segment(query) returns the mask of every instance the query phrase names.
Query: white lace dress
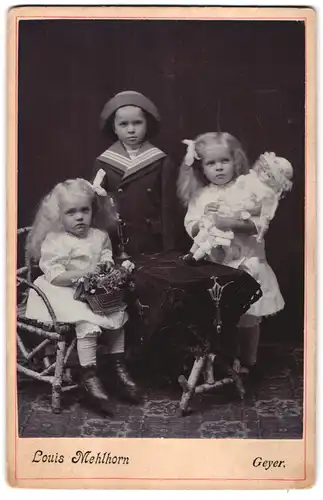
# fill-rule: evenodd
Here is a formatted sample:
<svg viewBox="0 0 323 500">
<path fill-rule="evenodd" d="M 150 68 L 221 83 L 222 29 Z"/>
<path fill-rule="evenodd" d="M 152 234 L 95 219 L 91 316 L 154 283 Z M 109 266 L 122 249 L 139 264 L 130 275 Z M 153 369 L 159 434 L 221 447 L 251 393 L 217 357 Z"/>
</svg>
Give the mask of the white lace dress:
<svg viewBox="0 0 323 500">
<path fill-rule="evenodd" d="M 43 243 L 41 249 L 41 257 L 39 265 L 44 274 L 35 280 L 34 284 L 38 286 L 46 295 L 53 308 L 58 321 L 78 324 L 82 322 L 87 322 L 100 327 L 112 330 L 121 328 L 127 320 L 127 312 L 123 310 L 104 316 L 94 314 L 86 303 L 73 299 L 75 288 L 71 287 L 56 286 L 51 283 L 55 277 L 59 276 L 62 272 L 87 268 L 91 264 L 95 265 L 106 261 L 113 262 L 111 244 L 108 234 L 100 230 L 91 228 L 86 238 L 79 238 L 67 233 L 49 233 Z M 45 322 L 50 322 L 51 318 L 43 301 L 34 290 L 30 289 L 27 305 L 26 316 L 30 318 Z"/>
</svg>

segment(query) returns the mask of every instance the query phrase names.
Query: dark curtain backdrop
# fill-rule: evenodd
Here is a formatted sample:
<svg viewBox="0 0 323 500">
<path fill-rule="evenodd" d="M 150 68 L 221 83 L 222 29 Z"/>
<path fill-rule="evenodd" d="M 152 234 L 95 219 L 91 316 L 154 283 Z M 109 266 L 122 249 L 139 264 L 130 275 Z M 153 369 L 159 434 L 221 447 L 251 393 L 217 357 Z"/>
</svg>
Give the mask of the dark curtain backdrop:
<svg viewBox="0 0 323 500">
<path fill-rule="evenodd" d="M 294 166 L 294 186 L 290 195 L 282 202 L 266 238 L 268 259 L 276 273 L 287 304 L 284 312 L 272 320 L 270 329 L 281 339 L 301 339 L 303 334 L 303 273 L 304 149 L 304 84 L 305 80 L 304 27 L 303 22 L 247 21 L 96 21 L 51 20 L 47 21 L 19 21 L 19 111 L 18 140 L 19 200 L 19 227 L 31 224 L 39 199 L 58 182 L 66 178 L 89 177 L 95 157 L 109 146 L 98 127 L 100 112 L 107 99 L 119 91 L 131 89 L 144 93 L 156 103 L 162 115 L 162 129 L 155 141 L 156 145 L 166 150 L 179 165 L 185 150 L 180 141 L 206 131 L 216 130 L 229 131 L 242 141 L 251 162 L 262 152 L 268 149 L 288 158 Z"/>
</svg>

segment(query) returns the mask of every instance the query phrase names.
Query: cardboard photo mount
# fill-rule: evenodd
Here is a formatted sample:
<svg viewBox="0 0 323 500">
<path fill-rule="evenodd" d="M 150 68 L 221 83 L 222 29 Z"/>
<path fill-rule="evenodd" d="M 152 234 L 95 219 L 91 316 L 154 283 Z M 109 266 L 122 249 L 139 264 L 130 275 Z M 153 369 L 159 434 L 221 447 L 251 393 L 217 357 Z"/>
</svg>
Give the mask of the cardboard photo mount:
<svg viewBox="0 0 323 500">
<path fill-rule="evenodd" d="M 8 11 L 7 106 L 7 320 L 7 462 L 8 480 L 11 486 L 22 488 L 163 489 L 286 489 L 311 487 L 315 481 L 315 366 L 316 338 L 315 323 L 316 319 L 315 298 L 316 218 L 316 18 L 315 11 L 309 8 L 183 7 L 35 7 L 14 7 Z M 202 20 L 295 21 L 305 23 L 306 92 L 305 100 L 305 246 L 304 383 L 304 426 L 303 439 L 290 440 L 214 439 L 56 438 L 19 438 L 17 427 L 16 318 L 16 243 L 18 190 L 17 181 L 18 151 L 18 63 L 19 23 L 25 20 L 42 20 L 56 19 L 73 20 L 110 20 L 117 19 Z M 109 453 L 111 457 L 122 457 L 121 464 L 115 466 L 88 460 L 86 464 L 76 458 L 86 453 L 88 458 Z M 38 450 L 52 460 L 32 462 Z M 271 467 L 256 467 L 253 462 L 257 459 L 273 463 Z"/>
</svg>

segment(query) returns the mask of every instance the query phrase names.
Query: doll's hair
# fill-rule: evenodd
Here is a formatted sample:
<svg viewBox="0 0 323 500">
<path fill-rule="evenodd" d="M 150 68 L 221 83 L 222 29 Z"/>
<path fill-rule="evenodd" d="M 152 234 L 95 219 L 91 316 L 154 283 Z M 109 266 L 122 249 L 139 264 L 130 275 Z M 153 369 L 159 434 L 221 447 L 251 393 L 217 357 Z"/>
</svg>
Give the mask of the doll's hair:
<svg viewBox="0 0 323 500">
<path fill-rule="evenodd" d="M 265 172 L 268 177 L 268 183 L 273 190 L 278 193 L 279 193 L 282 198 L 286 192 L 290 191 L 292 187 L 293 168 L 290 162 L 285 158 L 281 157 L 277 157 L 275 153 L 271 152 L 266 152 L 260 155 L 255 164 L 253 168 L 257 173 L 261 172 Z"/>
<path fill-rule="evenodd" d="M 39 261 L 41 253 L 41 245 L 49 232 L 61 233 L 64 229 L 61 219 L 60 204 L 61 197 L 80 194 L 87 195 L 92 205 L 92 217 L 91 226 L 103 230 L 108 231 L 114 228 L 116 221 L 116 215 L 111 203 L 109 196 L 99 196 L 88 181 L 84 179 L 77 178 L 66 180 L 56 185 L 51 192 L 44 197 L 40 203 L 31 229 L 26 240 L 26 260 L 30 260 Z"/>
<path fill-rule="evenodd" d="M 184 206 L 187 206 L 189 202 L 203 186 L 210 184 L 203 171 L 203 155 L 207 146 L 214 143 L 226 146 L 233 159 L 235 176 L 248 173 L 249 169 L 249 165 L 247 157 L 240 142 L 235 137 L 228 133 L 224 132 L 209 132 L 198 136 L 194 141 L 195 151 L 199 159 L 194 161 L 193 165 L 188 166 L 184 158 L 181 165 L 177 185 L 177 193 Z"/>
</svg>

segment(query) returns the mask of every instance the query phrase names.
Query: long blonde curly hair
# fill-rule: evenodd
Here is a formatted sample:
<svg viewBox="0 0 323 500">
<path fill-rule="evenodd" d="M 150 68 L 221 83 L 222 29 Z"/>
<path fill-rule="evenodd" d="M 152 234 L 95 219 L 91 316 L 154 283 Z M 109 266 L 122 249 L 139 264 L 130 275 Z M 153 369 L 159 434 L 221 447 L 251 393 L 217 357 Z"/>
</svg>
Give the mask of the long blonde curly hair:
<svg viewBox="0 0 323 500">
<path fill-rule="evenodd" d="M 31 229 L 26 240 L 25 251 L 26 261 L 39 261 L 41 254 L 41 247 L 44 240 L 49 232 L 61 233 L 64 229 L 61 219 L 60 206 L 60 201 L 63 196 L 67 197 L 72 194 L 80 194 L 88 196 L 93 209 L 92 222 L 91 226 L 105 231 L 114 230 L 116 222 L 116 214 L 111 202 L 109 196 L 98 196 L 89 182 L 84 179 L 79 178 L 75 179 L 69 179 L 57 184 L 50 193 L 45 196 L 40 203 Z"/>
<path fill-rule="evenodd" d="M 194 141 L 195 149 L 199 159 L 194 161 L 193 165 L 188 166 L 184 158 L 181 165 L 177 182 L 177 192 L 180 199 L 184 206 L 188 205 L 190 201 L 197 193 L 201 188 L 211 183 L 205 176 L 203 170 L 203 157 L 206 146 L 212 144 L 222 145 L 227 147 L 233 159 L 234 165 L 235 177 L 249 172 L 249 165 L 247 157 L 239 140 L 227 132 L 209 132 L 197 136 Z"/>
</svg>

